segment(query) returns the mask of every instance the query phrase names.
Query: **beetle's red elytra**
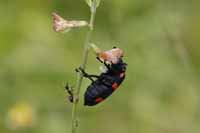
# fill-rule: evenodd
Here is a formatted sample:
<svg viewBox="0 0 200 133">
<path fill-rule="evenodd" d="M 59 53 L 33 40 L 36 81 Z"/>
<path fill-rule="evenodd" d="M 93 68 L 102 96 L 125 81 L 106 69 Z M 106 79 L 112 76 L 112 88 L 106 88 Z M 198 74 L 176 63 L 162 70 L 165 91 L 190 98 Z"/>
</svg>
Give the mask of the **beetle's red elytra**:
<svg viewBox="0 0 200 133">
<path fill-rule="evenodd" d="M 118 88 L 118 84 L 115 82 L 114 84 L 113 82 L 112 89 L 115 90 Z"/>
<path fill-rule="evenodd" d="M 104 100 L 103 98 L 99 97 L 98 99 L 97 97 L 95 101 L 98 103 Z"/>
</svg>

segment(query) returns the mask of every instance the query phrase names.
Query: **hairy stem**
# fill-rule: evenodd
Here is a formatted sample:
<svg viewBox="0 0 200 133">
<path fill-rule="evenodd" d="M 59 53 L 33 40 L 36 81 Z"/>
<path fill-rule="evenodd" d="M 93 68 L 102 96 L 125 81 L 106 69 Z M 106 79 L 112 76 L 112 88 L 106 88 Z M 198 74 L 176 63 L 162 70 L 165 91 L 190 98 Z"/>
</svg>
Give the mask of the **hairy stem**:
<svg viewBox="0 0 200 133">
<path fill-rule="evenodd" d="M 89 46 L 91 38 L 92 32 L 93 30 L 96 12 L 96 5 L 94 4 L 91 8 L 91 13 L 89 26 L 89 30 L 88 30 L 84 45 L 83 60 L 82 65 L 81 63 L 81 67 L 84 71 L 85 70 L 88 58 L 89 48 Z M 76 91 L 74 93 L 73 105 L 72 110 L 72 133 L 76 133 L 77 131 L 78 124 L 77 115 L 77 108 L 79 100 L 79 96 L 80 90 L 82 83 L 83 79 L 83 75 L 80 73 L 79 72 L 77 76 Z"/>
</svg>

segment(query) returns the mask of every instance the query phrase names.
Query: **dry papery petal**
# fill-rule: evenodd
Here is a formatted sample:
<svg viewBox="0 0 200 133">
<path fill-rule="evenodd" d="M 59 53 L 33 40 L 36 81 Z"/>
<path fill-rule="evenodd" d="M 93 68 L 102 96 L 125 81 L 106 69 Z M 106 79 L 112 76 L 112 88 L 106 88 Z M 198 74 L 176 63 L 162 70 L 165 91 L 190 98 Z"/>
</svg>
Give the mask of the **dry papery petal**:
<svg viewBox="0 0 200 133">
<path fill-rule="evenodd" d="M 53 29 L 57 32 L 62 32 L 66 30 L 68 30 L 72 28 L 81 27 L 88 26 L 88 22 L 86 21 L 72 20 L 68 21 L 70 20 L 66 20 L 57 14 L 55 13 L 51 14 L 53 15 Z"/>
</svg>

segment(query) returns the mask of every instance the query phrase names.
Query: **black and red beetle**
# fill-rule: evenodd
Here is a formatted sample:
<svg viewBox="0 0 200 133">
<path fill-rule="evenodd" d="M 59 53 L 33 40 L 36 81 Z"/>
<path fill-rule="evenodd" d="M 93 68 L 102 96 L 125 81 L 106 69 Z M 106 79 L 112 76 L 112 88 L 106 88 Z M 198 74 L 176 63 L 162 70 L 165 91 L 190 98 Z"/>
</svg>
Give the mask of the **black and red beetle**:
<svg viewBox="0 0 200 133">
<path fill-rule="evenodd" d="M 117 89 L 124 79 L 125 77 L 126 68 L 127 64 L 123 62 L 122 58 L 123 56 L 123 52 L 119 51 L 120 49 L 114 47 L 113 49 L 109 51 L 113 52 L 114 50 L 115 54 L 112 54 L 119 56 L 116 58 L 113 56 L 113 58 L 109 58 L 111 60 L 107 60 L 108 58 L 103 58 L 99 56 L 97 58 L 100 62 L 104 63 L 107 69 L 107 71 L 102 73 L 99 75 L 92 75 L 87 73 L 81 68 L 76 69 L 76 72 L 80 72 L 86 78 L 90 79 L 92 82 L 88 87 L 84 95 L 84 105 L 89 106 L 93 106 L 101 102 L 107 98 L 109 96 Z M 67 85 L 66 88 L 70 94 L 70 100 L 72 103 L 73 99 L 73 96 L 71 92 L 70 93 L 69 88 Z M 95 78 L 96 78 L 96 80 L 92 79 Z M 114 59 L 114 63 L 112 62 Z"/>
</svg>

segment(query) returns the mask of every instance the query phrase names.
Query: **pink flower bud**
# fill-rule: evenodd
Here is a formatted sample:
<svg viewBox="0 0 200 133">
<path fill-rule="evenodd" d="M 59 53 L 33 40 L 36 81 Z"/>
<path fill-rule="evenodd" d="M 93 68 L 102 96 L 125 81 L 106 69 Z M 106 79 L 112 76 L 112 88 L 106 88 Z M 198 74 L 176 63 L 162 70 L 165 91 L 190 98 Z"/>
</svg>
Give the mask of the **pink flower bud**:
<svg viewBox="0 0 200 133">
<path fill-rule="evenodd" d="M 54 13 L 52 14 L 53 16 L 53 29 L 57 32 L 62 32 L 66 30 L 68 30 L 72 28 L 87 26 L 88 26 L 88 23 L 86 21 L 82 21 L 72 20 L 70 21 L 66 20 L 58 15 L 59 14 Z"/>
</svg>

